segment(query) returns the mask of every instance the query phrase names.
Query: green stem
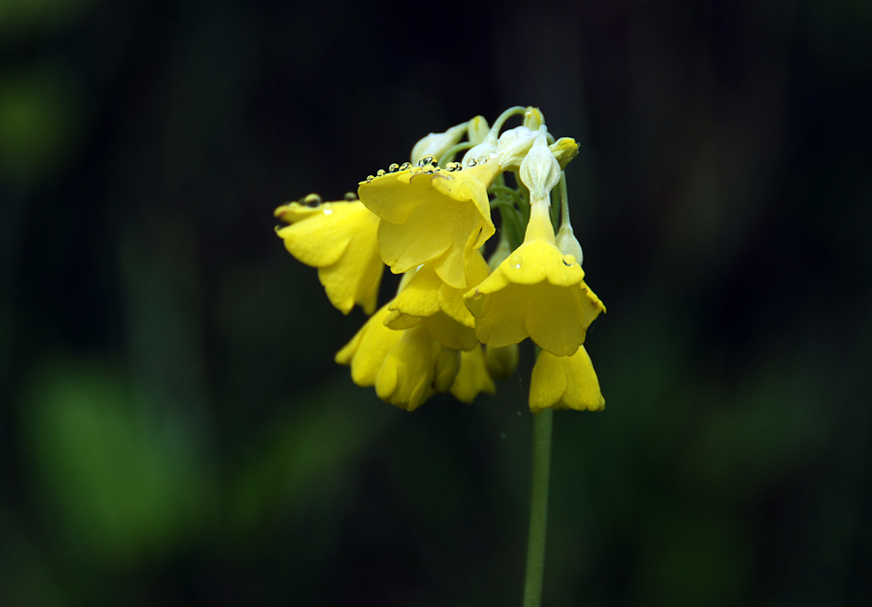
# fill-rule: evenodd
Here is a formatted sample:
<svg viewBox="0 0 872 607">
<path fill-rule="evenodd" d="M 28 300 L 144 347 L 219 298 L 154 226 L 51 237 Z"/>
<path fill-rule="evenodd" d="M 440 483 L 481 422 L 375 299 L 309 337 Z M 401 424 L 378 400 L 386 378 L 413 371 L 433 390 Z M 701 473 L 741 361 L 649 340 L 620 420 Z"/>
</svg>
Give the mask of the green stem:
<svg viewBox="0 0 872 607">
<path fill-rule="evenodd" d="M 547 525 L 547 520 L 553 416 L 553 410 L 548 408 L 534 415 L 534 425 L 532 459 L 532 483 L 530 520 L 523 607 L 540 607 L 543 581 Z"/>
</svg>

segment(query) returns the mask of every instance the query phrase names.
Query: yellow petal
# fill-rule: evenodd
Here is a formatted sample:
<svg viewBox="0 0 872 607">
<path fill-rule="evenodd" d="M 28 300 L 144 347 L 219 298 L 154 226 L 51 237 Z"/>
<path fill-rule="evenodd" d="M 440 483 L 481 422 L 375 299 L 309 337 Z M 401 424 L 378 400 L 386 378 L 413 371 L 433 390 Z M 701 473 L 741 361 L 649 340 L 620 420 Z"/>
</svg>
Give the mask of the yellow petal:
<svg viewBox="0 0 872 607">
<path fill-rule="evenodd" d="M 583 410 L 600 410 L 604 408 L 605 401 L 601 393 L 599 384 L 590 359 L 584 347 L 580 347 L 576 353 L 571 356 L 555 356 L 544 350 L 540 354 L 534 367 L 531 382 L 529 401 L 532 412 L 539 413 L 545 408 Z"/>
<path fill-rule="evenodd" d="M 460 171 L 434 170 L 426 171 L 419 167 L 385 175 L 361 183 L 359 193 L 363 204 L 382 219 L 378 233 L 378 244 L 382 258 L 394 273 L 401 273 L 430 261 L 435 271 L 443 281 L 456 288 L 467 287 L 464 264 L 468 251 L 480 247 L 495 231 L 490 214 L 487 188 L 501 169 L 497 163 L 492 162 Z"/>
<path fill-rule="evenodd" d="M 372 315 L 350 342 L 337 353 L 335 359 L 338 364 L 351 365 L 352 380 L 359 386 L 366 387 L 375 385 L 378 373 L 382 366 L 388 354 L 402 337 L 403 332 L 390 329 L 384 325 L 384 319 L 389 313 L 388 307 L 384 306 L 376 314 Z"/>
<path fill-rule="evenodd" d="M 495 393 L 496 387 L 488 372 L 485 362 L 484 349 L 480 346 L 472 350 L 461 352 L 461 361 L 459 370 L 450 391 L 459 400 L 466 403 L 472 403 L 478 394 L 483 392 L 491 394 Z"/>
<path fill-rule="evenodd" d="M 378 372 L 375 384 L 377 395 L 383 400 L 405 410 L 412 411 L 416 409 L 440 387 L 446 385 L 448 376 L 453 380 L 459 366 L 459 355 L 455 352 L 448 351 L 431 337 L 424 327 L 420 326 L 402 332 L 401 338 L 388 354 Z"/>
<path fill-rule="evenodd" d="M 369 315 L 375 309 L 379 285 L 383 272 L 383 266 L 377 249 L 377 232 L 379 220 L 358 201 L 350 202 L 328 202 L 312 208 L 296 203 L 285 205 L 276 210 L 276 215 L 282 219 L 294 223 L 277 231 L 289 252 L 301 262 L 319 269 L 319 278 L 332 304 L 347 315 L 356 303 L 360 304 Z"/>
<path fill-rule="evenodd" d="M 535 240 L 525 243 L 507 258 L 483 283 L 465 294 L 466 304 L 476 319 L 476 335 L 481 342 L 496 347 L 502 347 L 517 343 L 529 336 L 541 347 L 557 355 L 571 355 L 584 341 L 587 328 L 605 307 L 583 282 L 584 271 L 573 259 L 564 257 L 554 245 L 544 240 Z"/>
</svg>

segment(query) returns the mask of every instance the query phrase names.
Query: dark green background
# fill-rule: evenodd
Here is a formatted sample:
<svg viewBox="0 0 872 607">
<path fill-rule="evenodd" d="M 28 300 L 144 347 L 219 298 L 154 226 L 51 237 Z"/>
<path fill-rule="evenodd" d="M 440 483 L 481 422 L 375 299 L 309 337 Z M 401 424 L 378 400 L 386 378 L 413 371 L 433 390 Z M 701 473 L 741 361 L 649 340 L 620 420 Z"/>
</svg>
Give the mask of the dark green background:
<svg viewBox="0 0 872 607">
<path fill-rule="evenodd" d="M 872 420 L 869 371 L 872 360 L 872 127 L 872 4 L 854 1 L 403 3 L 198 1 L 0 0 L 0 606 L 108 605 L 519 606 L 529 479 L 528 353 L 519 374 L 470 408 L 442 395 L 408 415 L 354 385 L 332 357 L 365 320 L 359 309 L 346 318 L 327 303 L 314 270 L 293 261 L 273 232 L 275 206 L 313 191 L 334 200 L 379 168 L 405 160 L 417 138 L 483 113 L 490 121 L 511 104 L 540 106 L 554 135 L 577 137 L 583 150 L 568 170 L 574 225 L 584 248 L 587 281 L 608 306 L 587 341 L 608 404 L 604 413 L 557 413 L 545 606 L 872 605 Z"/>
</svg>

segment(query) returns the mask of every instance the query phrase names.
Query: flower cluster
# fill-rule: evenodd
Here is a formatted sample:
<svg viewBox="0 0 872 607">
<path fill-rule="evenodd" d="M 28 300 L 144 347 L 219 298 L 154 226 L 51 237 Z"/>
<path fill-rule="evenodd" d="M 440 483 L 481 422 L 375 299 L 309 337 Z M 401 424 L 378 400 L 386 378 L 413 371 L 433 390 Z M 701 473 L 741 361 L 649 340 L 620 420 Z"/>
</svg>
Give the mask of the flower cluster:
<svg viewBox="0 0 872 607">
<path fill-rule="evenodd" d="M 606 307 L 585 283 L 581 249 L 570 223 L 563 167 L 577 154 L 578 144 L 570 138 L 553 139 L 538 108 L 514 107 L 503 113 L 491 128 L 481 116 L 440 133 L 430 133 L 414 146 L 410 163 L 393 164 L 360 182 L 357 196 L 349 192 L 343 201 L 323 202 L 316 194 L 279 207 L 274 214 L 289 225 L 276 229 L 289 252 L 300 261 L 316 268 L 331 304 L 346 314 L 357 304 L 371 317 L 349 343 L 336 354 L 336 362 L 350 366 L 353 381 L 360 386 L 374 386 L 380 398 L 403 409 L 414 411 L 436 392 L 447 392 L 470 404 L 480 392 L 495 393 L 494 380 L 510 378 L 518 362 L 518 344 L 530 337 L 539 353 L 532 374 L 529 403 L 534 414 L 546 409 L 601 410 L 605 402 L 584 344 L 587 328 Z M 402 277 L 396 297 L 376 311 L 378 292 L 385 264 Z M 491 210 L 499 210 L 500 234 L 487 261 L 484 256 L 487 242 L 497 233 Z M 523 125 L 504 130 L 506 120 L 520 113 Z"/>
</svg>

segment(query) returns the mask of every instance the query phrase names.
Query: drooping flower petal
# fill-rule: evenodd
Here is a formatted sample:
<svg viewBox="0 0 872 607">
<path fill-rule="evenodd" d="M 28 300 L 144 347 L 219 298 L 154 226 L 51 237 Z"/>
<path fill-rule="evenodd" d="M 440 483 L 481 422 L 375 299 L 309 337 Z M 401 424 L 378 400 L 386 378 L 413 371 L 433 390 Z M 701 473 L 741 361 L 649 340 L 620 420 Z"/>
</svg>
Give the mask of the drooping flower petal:
<svg viewBox="0 0 872 607">
<path fill-rule="evenodd" d="M 391 314 L 384 321 L 391 329 L 407 329 L 422 322 L 432 336 L 444 346 L 452 349 L 471 350 L 479 345 L 474 331 L 475 319 L 466 306 L 463 298 L 464 290 L 452 287 L 441 280 L 432 264 L 424 264 L 404 286 L 390 305 Z M 473 251 L 468 255 L 466 277 L 469 284 L 478 284 L 487 277 L 489 271 L 486 263 L 478 251 Z"/>
<path fill-rule="evenodd" d="M 371 316 L 350 342 L 336 354 L 335 361 L 339 364 L 351 366 L 351 374 L 353 382 L 362 387 L 374 386 L 380 369 L 389 353 L 402 337 L 403 332 L 390 329 L 384 325 L 384 319 L 389 313 L 387 304 L 375 314 Z"/>
<path fill-rule="evenodd" d="M 292 225 L 278 229 L 277 234 L 283 239 L 286 249 L 302 263 L 318 268 L 319 279 L 333 305 L 347 315 L 355 304 L 360 304 L 368 315 L 375 309 L 378 290 L 384 268 L 378 253 L 377 240 L 378 218 L 364 207 L 359 201 L 347 202 L 328 202 L 312 207 L 293 202 L 276 209 L 275 216 Z"/>
<path fill-rule="evenodd" d="M 452 386 L 450 392 L 460 401 L 471 404 L 478 395 L 483 392 L 490 394 L 494 394 L 496 390 L 495 384 L 491 378 L 485 363 L 485 354 L 482 346 L 478 346 L 474 350 L 461 352 L 461 359 L 460 368 Z"/>
<path fill-rule="evenodd" d="M 502 347 L 518 343 L 529 336 L 541 347 L 557 355 L 571 355 L 584 341 L 587 327 L 605 309 L 601 302 L 583 281 L 584 271 L 572 260 L 566 259 L 554 245 L 544 241 L 534 240 L 521 246 L 505 260 L 489 278 L 465 295 L 466 304 L 476 319 L 476 335 L 481 342 L 496 347 Z"/>
<path fill-rule="evenodd" d="M 460 361 L 458 352 L 446 348 L 434 340 L 423 326 L 418 326 L 402 332 L 402 337 L 390 351 L 378 372 L 375 385 L 377 394 L 382 400 L 408 411 L 414 411 L 436 392 L 444 392 L 449 390 L 458 372 Z"/>
<path fill-rule="evenodd" d="M 446 283 L 455 288 L 467 288 L 464 269 L 465 259 L 471 251 L 480 247 L 495 231 L 490 212 L 487 188 L 502 169 L 497 162 L 488 162 L 474 167 L 451 171 L 429 167 L 416 167 L 393 173 L 389 173 L 361 183 L 359 190 L 362 203 L 382 220 L 378 229 L 378 245 L 382 258 L 394 273 L 402 273 L 429 261 L 439 277 Z"/>
<path fill-rule="evenodd" d="M 600 410 L 604 408 L 605 401 L 601 393 L 599 383 L 586 349 L 582 346 L 572 356 L 556 356 L 545 350 L 541 351 L 533 370 L 531 381 L 529 400 L 531 411 L 538 414 L 545 408 L 583 410 Z"/>
</svg>

